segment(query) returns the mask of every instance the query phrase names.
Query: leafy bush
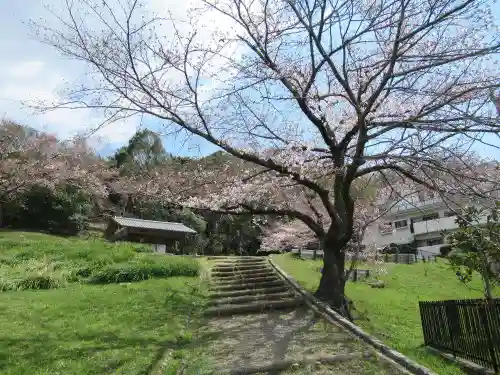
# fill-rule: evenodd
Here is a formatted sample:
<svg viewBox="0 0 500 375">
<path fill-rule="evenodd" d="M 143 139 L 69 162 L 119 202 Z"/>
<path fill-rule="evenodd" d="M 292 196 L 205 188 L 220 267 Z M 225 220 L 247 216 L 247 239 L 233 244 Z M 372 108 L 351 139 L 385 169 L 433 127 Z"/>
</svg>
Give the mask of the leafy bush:
<svg viewBox="0 0 500 375">
<path fill-rule="evenodd" d="M 53 289 L 61 287 L 61 281 L 57 278 L 53 276 L 49 275 L 28 275 L 24 277 L 19 279 L 10 279 L 0 278 L 0 291 L 5 291 L 28 290 Z"/>
<path fill-rule="evenodd" d="M 60 280 L 52 276 L 48 275 L 30 275 L 25 278 L 17 281 L 15 284 L 15 290 L 39 289 L 51 289 L 60 288 L 61 284 Z"/>
<path fill-rule="evenodd" d="M 95 271 L 91 274 L 87 282 L 94 284 L 103 284 L 140 281 L 155 277 L 191 276 L 195 276 L 199 274 L 199 265 L 195 260 L 181 257 L 162 257 L 159 255 L 154 257 L 158 259 L 150 259 L 146 258 L 139 261 L 119 264 L 114 264 Z"/>
<path fill-rule="evenodd" d="M 93 205 L 89 196 L 84 192 L 73 186 L 68 185 L 58 187 L 55 192 L 43 186 L 36 186 L 36 185 L 12 199 L 6 207 L 4 215 L 4 221 L 10 228 L 18 228 L 40 230 L 55 234 L 70 235 L 74 235 L 85 229 L 88 225 L 88 218 L 92 211 Z"/>
<path fill-rule="evenodd" d="M 133 250 L 138 253 L 152 253 L 154 252 L 151 246 L 138 246 Z"/>
<path fill-rule="evenodd" d="M 443 245 L 445 246 L 441 246 L 439 250 L 440 252 L 440 256 L 442 257 L 447 257 L 451 250 L 451 246 L 449 245 Z"/>
<path fill-rule="evenodd" d="M 0 278 L 0 291 L 10 291 L 15 289 L 15 287 L 14 283 L 10 280 L 2 278 Z"/>
<path fill-rule="evenodd" d="M 392 243 L 388 246 L 387 246 L 381 251 L 385 254 L 416 254 L 417 252 L 417 247 L 415 242 L 411 242 L 413 243 L 405 244 L 400 244 Z"/>
</svg>

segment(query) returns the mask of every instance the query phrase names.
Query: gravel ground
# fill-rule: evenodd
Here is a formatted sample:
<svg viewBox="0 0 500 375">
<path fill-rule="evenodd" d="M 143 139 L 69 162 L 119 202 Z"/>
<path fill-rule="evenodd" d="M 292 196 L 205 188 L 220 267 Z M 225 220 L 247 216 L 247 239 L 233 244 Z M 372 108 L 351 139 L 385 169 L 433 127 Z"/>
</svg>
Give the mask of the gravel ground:
<svg viewBox="0 0 500 375">
<path fill-rule="evenodd" d="M 201 333 L 210 335 L 212 339 L 203 351 L 215 366 L 215 374 L 224 374 L 228 370 L 237 368 L 269 365 L 277 361 L 286 360 L 300 361 L 303 357 L 326 357 L 339 354 L 358 352 L 371 352 L 371 348 L 339 327 L 328 323 L 305 307 L 291 311 L 274 311 L 267 313 L 215 318 L 209 321 Z M 393 375 L 406 373 L 375 356 L 372 359 L 352 359 L 346 362 L 333 365 L 316 363 L 309 365 L 294 365 L 292 369 L 282 372 L 271 372 L 267 374 L 353 374 L 382 374 Z"/>
</svg>

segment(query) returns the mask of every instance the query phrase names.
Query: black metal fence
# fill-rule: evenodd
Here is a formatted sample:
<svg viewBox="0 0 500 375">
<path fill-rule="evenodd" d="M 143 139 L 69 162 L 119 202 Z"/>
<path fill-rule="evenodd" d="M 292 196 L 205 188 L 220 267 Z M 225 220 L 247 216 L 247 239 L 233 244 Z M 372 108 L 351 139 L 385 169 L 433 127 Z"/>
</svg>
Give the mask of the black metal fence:
<svg viewBox="0 0 500 375">
<path fill-rule="evenodd" d="M 493 300 L 489 303 L 483 299 L 455 300 L 429 302 L 419 301 L 420 312 L 425 344 L 440 350 L 448 352 L 486 367 L 492 368 L 498 373 L 500 364 L 500 299 Z"/>
</svg>

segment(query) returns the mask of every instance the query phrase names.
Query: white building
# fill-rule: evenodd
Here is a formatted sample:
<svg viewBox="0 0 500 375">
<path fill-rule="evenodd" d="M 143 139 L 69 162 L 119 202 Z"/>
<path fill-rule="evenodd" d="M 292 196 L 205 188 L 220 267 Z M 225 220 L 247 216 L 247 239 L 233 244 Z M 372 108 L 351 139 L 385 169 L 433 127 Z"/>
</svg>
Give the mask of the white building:
<svg viewBox="0 0 500 375">
<path fill-rule="evenodd" d="M 395 204 L 387 213 L 384 217 L 382 221 L 372 224 L 368 229 L 363 242 L 366 245 L 374 245 L 378 248 L 386 246 L 392 243 L 399 244 L 408 244 L 415 241 L 420 255 L 428 256 L 440 254 L 440 248 L 446 244 L 446 237 L 445 233 L 455 230 L 459 227 L 455 222 L 456 217 L 455 212 L 460 209 L 458 206 L 452 210 L 438 197 L 433 196 L 432 192 L 427 193 L 423 193 Z"/>
</svg>

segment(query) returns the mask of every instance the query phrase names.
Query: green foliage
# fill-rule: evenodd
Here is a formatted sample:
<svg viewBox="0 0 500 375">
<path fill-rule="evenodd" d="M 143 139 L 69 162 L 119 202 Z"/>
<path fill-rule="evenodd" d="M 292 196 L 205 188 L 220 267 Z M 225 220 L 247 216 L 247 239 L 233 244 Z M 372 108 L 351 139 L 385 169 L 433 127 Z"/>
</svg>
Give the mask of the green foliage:
<svg viewBox="0 0 500 375">
<path fill-rule="evenodd" d="M 391 254 L 416 254 L 417 252 L 417 247 L 415 242 L 411 242 L 413 243 L 405 244 L 401 244 L 391 243 L 384 251 L 384 253 Z"/>
<path fill-rule="evenodd" d="M 88 217 L 92 214 L 93 204 L 90 197 L 84 192 L 73 186 L 67 185 L 56 188 L 54 192 L 47 188 L 42 186 L 34 186 L 26 191 L 22 192 L 6 205 L 4 215 L 4 221 L 10 228 L 38 230 L 54 234 L 70 235 L 74 235 L 88 227 Z"/>
<path fill-rule="evenodd" d="M 447 257 L 451 250 L 451 246 L 449 245 L 445 245 L 440 247 L 440 256 L 443 257 Z"/>
<path fill-rule="evenodd" d="M 60 288 L 61 284 L 60 280 L 52 276 L 48 275 L 30 275 L 24 279 L 17 281 L 15 289 L 19 290 L 34 289 L 51 289 Z"/>
<path fill-rule="evenodd" d="M 0 291 L 19 291 L 32 289 L 36 290 L 45 289 L 52 289 L 59 288 L 63 282 L 57 277 L 50 275 L 44 275 L 38 274 L 29 275 L 22 278 L 18 279 L 8 279 L 0 278 Z"/>
<path fill-rule="evenodd" d="M 155 167 L 165 161 L 169 156 L 164 149 L 160 138 L 158 134 L 148 129 L 144 129 L 136 132 L 133 137 L 129 140 L 128 146 L 122 147 L 116 151 L 114 156 L 110 160 L 111 165 L 121 170 L 122 175 L 126 175 Z"/>
<path fill-rule="evenodd" d="M 478 273 L 483 281 L 484 293 L 487 298 L 491 298 L 491 288 L 500 283 L 500 274 L 498 270 L 495 266 L 500 262 L 500 225 L 498 209 L 487 210 L 473 206 L 465 208 L 461 216 L 457 217 L 456 221 L 459 227 L 458 231 L 454 232 L 449 235 L 449 239 L 451 244 L 451 250 L 448 256 L 449 261 L 453 269 L 459 280 L 465 283 L 469 283 L 472 279 L 474 272 Z"/>
<path fill-rule="evenodd" d="M 222 215 L 213 213 L 209 213 L 204 215 L 207 223 L 206 237 L 207 235 L 207 242 L 205 254 L 229 254 L 234 253 L 242 255 L 255 255 L 260 247 L 263 224 L 263 220 L 261 217 L 241 215 L 236 216 L 232 215 Z"/>
<path fill-rule="evenodd" d="M 199 271 L 199 264 L 193 259 L 170 256 L 154 255 L 154 259 L 140 259 L 139 261 L 120 264 L 113 264 L 101 269 L 98 269 L 91 274 L 88 283 L 95 284 L 103 284 L 129 282 L 135 282 L 149 279 L 155 277 L 161 277 L 163 278 L 177 276 L 196 276 Z"/>
</svg>

